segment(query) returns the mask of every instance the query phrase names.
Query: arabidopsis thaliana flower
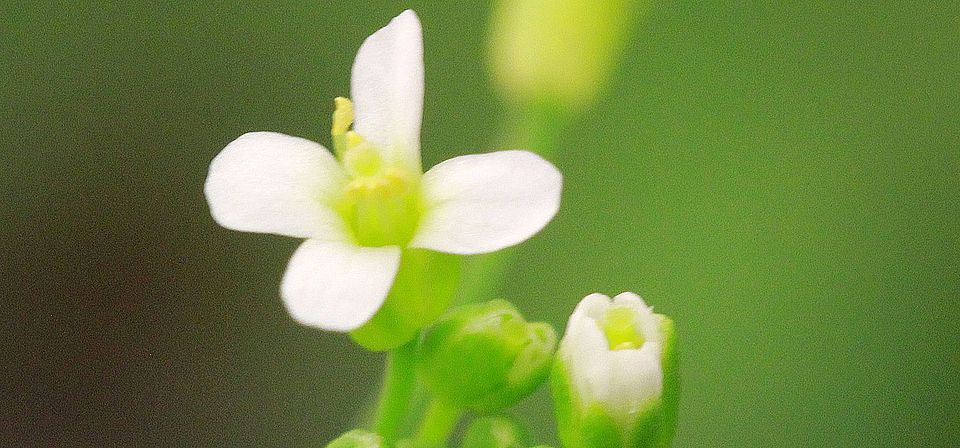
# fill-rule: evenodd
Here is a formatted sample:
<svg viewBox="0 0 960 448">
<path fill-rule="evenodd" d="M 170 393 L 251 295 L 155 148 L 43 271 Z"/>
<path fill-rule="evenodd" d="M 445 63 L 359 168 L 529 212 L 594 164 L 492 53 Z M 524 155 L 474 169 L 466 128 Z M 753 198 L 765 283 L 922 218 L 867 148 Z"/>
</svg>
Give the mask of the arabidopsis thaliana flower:
<svg viewBox="0 0 960 448">
<path fill-rule="evenodd" d="M 305 139 L 272 132 L 250 132 L 229 143 L 211 163 L 205 189 L 212 216 L 220 225 L 233 230 L 277 234 L 306 239 L 291 258 L 281 283 L 281 295 L 290 315 L 303 324 L 334 331 L 351 331 L 365 324 L 381 307 L 399 270 L 403 248 L 418 248 L 453 254 L 478 254 L 498 250 L 526 240 L 546 225 L 558 211 L 562 178 L 556 167 L 532 152 L 514 150 L 456 157 L 441 163 L 423 173 L 420 158 L 420 132 L 424 87 L 421 26 L 417 16 L 408 9 L 364 41 L 352 68 L 351 90 L 353 101 L 338 97 L 332 132 L 335 155 L 319 144 Z"/>
</svg>

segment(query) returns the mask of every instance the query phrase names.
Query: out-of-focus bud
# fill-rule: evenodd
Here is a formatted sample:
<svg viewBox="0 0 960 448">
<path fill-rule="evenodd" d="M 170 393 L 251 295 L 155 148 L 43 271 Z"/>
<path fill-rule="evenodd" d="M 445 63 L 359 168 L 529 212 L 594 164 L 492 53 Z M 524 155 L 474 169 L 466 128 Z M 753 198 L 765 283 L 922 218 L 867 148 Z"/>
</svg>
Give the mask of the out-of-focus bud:
<svg viewBox="0 0 960 448">
<path fill-rule="evenodd" d="M 434 325 L 426 330 L 418 348 L 419 369 L 429 390 L 440 400 L 453 406 L 483 413 L 499 410 L 515 403 L 536 389 L 545 379 L 549 371 L 556 345 L 556 333 L 547 323 L 528 323 L 510 303 L 502 300 L 495 300 L 489 302 L 462 306 L 441 317 Z"/>
<path fill-rule="evenodd" d="M 556 357 L 552 380 L 559 436 L 566 448 L 615 448 L 668 447 L 673 435 L 677 412 L 678 374 L 673 325 L 669 318 L 654 313 L 635 293 L 622 293 L 611 300 L 603 294 L 592 294 L 583 299 L 572 314 Z"/>
<path fill-rule="evenodd" d="M 375 433 L 360 429 L 356 429 L 348 432 L 342 435 L 328 444 L 326 448 L 379 448 L 383 446 L 383 441 L 381 437 Z"/>
<path fill-rule="evenodd" d="M 556 104 L 572 110 L 579 109 L 594 99 L 623 50 L 627 32 L 637 14 L 648 2 L 631 0 L 501 0 L 495 9 L 491 34 L 491 60 L 495 80 L 510 99 L 523 103 L 543 103 Z"/>
<path fill-rule="evenodd" d="M 490 416 L 476 419 L 467 430 L 463 438 L 461 448 L 527 448 L 527 433 L 515 420 L 507 416 Z"/>
</svg>

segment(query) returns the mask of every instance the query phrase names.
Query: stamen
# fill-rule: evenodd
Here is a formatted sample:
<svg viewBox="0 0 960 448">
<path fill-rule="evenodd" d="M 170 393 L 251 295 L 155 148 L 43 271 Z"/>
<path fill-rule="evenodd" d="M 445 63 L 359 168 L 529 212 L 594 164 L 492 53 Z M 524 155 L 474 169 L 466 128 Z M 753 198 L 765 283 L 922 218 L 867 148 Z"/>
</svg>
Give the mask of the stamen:
<svg viewBox="0 0 960 448">
<path fill-rule="evenodd" d="M 337 97 L 335 100 L 335 110 L 333 114 L 333 123 L 331 133 L 333 136 L 342 135 L 348 131 L 353 122 L 353 107 L 352 102 L 350 99 L 343 97 Z"/>
<path fill-rule="evenodd" d="M 350 147 L 349 136 L 352 132 L 349 129 L 353 123 L 353 106 L 350 99 L 342 97 L 338 97 L 334 99 L 335 105 L 335 110 L 332 116 L 332 120 L 331 135 L 334 148 L 334 152 L 338 158 L 341 158 Z"/>
</svg>

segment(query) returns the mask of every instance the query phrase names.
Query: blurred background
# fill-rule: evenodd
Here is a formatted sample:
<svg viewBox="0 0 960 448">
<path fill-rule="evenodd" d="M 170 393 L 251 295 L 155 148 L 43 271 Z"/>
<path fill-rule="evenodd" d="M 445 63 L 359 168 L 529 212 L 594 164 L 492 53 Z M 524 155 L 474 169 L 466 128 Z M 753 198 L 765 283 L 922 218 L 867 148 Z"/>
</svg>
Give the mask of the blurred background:
<svg viewBox="0 0 960 448">
<path fill-rule="evenodd" d="M 599 101 L 564 133 L 553 159 L 566 176 L 563 208 L 554 223 L 520 249 L 503 294 L 529 316 L 562 327 L 576 302 L 589 292 L 635 291 L 679 324 L 683 385 L 677 447 L 862 446 L 960 446 L 960 9 L 955 2 L 725 2 L 657 1 L 632 27 L 623 60 Z M 489 80 L 486 53 L 491 4 L 452 2 L 3 2 L 0 8 L 0 277 L 4 318 L 1 446 L 320 446 L 354 425 L 380 378 L 382 355 L 365 352 L 344 336 L 300 327 L 286 315 L 278 296 L 279 279 L 298 240 L 228 231 L 213 223 L 201 191 L 209 163 L 225 144 L 246 131 L 271 129 L 327 143 L 333 96 L 348 94 L 350 64 L 362 40 L 406 7 L 415 8 L 424 25 L 427 82 L 422 139 L 426 167 L 456 155 L 497 149 L 507 110 Z M 554 443 L 548 396 L 542 391 L 516 409 L 540 428 L 542 442 Z"/>
</svg>

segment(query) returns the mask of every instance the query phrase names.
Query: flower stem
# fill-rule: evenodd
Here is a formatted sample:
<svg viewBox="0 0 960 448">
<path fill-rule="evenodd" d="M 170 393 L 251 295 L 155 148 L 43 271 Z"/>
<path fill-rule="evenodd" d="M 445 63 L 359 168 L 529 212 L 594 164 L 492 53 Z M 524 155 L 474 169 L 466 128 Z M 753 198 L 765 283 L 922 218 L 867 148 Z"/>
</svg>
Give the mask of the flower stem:
<svg viewBox="0 0 960 448">
<path fill-rule="evenodd" d="M 376 412 L 375 429 L 378 434 L 391 444 L 398 438 L 401 427 L 404 422 L 416 380 L 415 367 L 415 356 L 416 338 L 414 340 L 392 351 L 388 356 L 383 386 Z"/>
<path fill-rule="evenodd" d="M 430 404 L 426 411 L 417 436 L 415 446 L 426 448 L 439 448 L 444 447 L 446 442 L 463 413 L 460 409 L 436 399 L 434 399 Z"/>
<path fill-rule="evenodd" d="M 508 248 L 498 252 L 475 256 L 465 263 L 455 303 L 460 304 L 474 303 L 494 298 L 499 294 L 506 279 L 505 277 L 518 253 L 514 248 Z"/>
<path fill-rule="evenodd" d="M 557 105 L 541 102 L 534 102 L 523 106 L 515 112 L 509 126 L 513 129 L 508 146 L 522 148 L 536 153 L 548 159 L 552 159 L 558 151 L 559 143 L 563 131 L 574 117 L 572 113 Z M 509 248 L 494 253 L 472 256 L 464 266 L 456 299 L 457 304 L 473 303 L 494 298 L 500 293 L 503 285 L 507 280 L 506 276 L 517 260 L 519 252 L 516 248 Z"/>
<path fill-rule="evenodd" d="M 515 125 L 514 145 L 536 153 L 548 159 L 552 159 L 558 151 L 559 143 L 563 132 L 575 117 L 572 113 L 559 105 L 546 102 L 532 102 L 522 106 L 518 112 Z"/>
</svg>

